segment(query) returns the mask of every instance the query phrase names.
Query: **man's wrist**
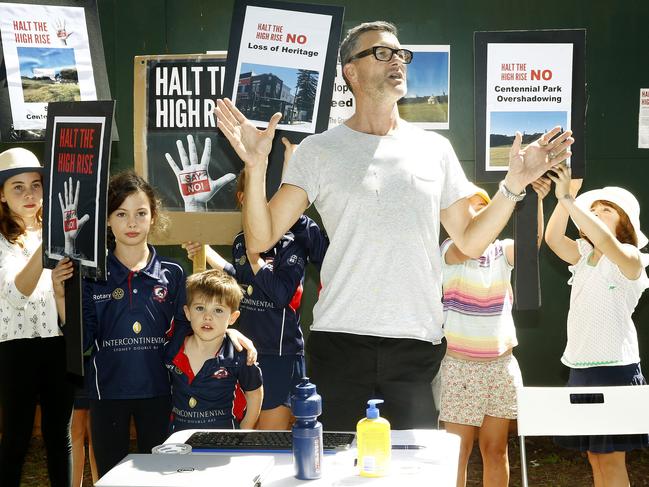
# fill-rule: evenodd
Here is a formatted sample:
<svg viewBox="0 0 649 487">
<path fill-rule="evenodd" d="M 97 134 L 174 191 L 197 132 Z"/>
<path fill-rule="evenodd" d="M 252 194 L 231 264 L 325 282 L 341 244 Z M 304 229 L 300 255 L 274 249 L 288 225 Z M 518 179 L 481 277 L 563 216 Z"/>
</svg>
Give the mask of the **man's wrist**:
<svg viewBox="0 0 649 487">
<path fill-rule="evenodd" d="M 512 190 L 507 184 L 506 180 L 502 180 L 499 184 L 499 192 L 507 199 L 514 202 L 518 202 L 521 201 L 525 198 L 526 194 L 525 190 L 520 191 Z"/>
<path fill-rule="evenodd" d="M 265 168 L 267 164 L 268 160 L 268 155 L 264 157 L 258 156 L 252 157 L 244 161 L 245 168 L 247 171 L 256 169 L 261 167 Z"/>
<path fill-rule="evenodd" d="M 508 172 L 505 176 L 503 183 L 511 192 L 515 194 L 519 194 L 524 193 L 525 189 L 527 185 L 523 181 L 519 181 L 517 177 Z"/>
</svg>

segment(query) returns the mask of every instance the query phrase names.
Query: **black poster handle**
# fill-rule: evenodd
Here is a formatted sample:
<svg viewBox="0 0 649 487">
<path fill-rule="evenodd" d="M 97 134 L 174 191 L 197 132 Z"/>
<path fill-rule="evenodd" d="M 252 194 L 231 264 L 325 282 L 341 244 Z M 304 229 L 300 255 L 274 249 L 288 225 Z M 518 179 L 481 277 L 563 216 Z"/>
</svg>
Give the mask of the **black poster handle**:
<svg viewBox="0 0 649 487">
<path fill-rule="evenodd" d="M 82 295 L 82 281 L 80 260 L 72 259 L 74 269 L 73 276 L 69 279 L 65 281 L 65 299 L 66 321 L 65 325 L 66 357 L 67 368 L 68 372 L 81 376 L 84 376 L 83 343 Z"/>
</svg>

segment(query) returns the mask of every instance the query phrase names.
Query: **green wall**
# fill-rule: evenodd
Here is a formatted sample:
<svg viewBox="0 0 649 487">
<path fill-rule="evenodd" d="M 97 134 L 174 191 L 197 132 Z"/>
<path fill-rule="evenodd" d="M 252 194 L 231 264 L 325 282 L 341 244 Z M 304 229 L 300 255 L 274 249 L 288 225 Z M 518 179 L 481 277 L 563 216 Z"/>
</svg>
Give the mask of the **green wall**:
<svg viewBox="0 0 649 487">
<path fill-rule="evenodd" d="M 345 29 L 364 21 L 382 19 L 394 22 L 400 30 L 400 41 L 405 44 L 451 44 L 451 96 L 450 131 L 439 131 L 450 139 L 468 175 L 472 176 L 474 168 L 473 71 L 473 32 L 480 30 L 587 28 L 586 71 L 588 99 L 586 138 L 587 176 L 584 189 L 608 185 L 624 186 L 636 194 L 644 210 L 644 228 L 649 231 L 649 191 L 644 188 L 649 171 L 649 149 L 637 150 L 637 132 L 639 89 L 649 87 L 648 40 L 649 1 L 645 0 L 546 1 L 466 0 L 353 1 L 323 0 L 314 3 L 329 3 L 345 6 Z M 208 50 L 226 50 L 233 0 L 98 0 L 106 62 L 112 95 L 117 101 L 116 117 L 121 140 L 113 146 L 113 170 L 131 167 L 133 159 L 132 115 L 133 56 L 148 54 L 196 53 Z M 528 312 L 517 315 L 519 345 L 516 352 L 527 384 L 548 385 L 564 383 L 566 371 L 559 361 L 565 342 L 565 325 L 569 296 L 567 267 L 543 246 L 541 253 L 543 308 L 538 312 Z M 635 314 L 642 356 L 649 359 L 649 298 L 645 294 Z M 310 324 L 317 277 L 310 273 L 307 285 L 303 323 Z M 183 260 L 183 252 L 169 246 L 164 251 Z M 546 203 L 546 215 L 550 214 L 554 204 L 551 196 Z M 33 144 L 27 147 L 41 153 L 41 145 Z M 229 248 L 219 248 L 224 255 L 229 256 Z M 492 194 L 496 189 L 495 184 L 487 188 Z"/>
</svg>

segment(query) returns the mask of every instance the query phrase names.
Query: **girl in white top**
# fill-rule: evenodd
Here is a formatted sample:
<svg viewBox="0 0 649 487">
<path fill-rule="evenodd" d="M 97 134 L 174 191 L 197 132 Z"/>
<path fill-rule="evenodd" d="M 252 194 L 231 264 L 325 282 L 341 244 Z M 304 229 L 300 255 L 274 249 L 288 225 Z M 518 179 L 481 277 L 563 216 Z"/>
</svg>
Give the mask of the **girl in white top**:
<svg viewBox="0 0 649 487">
<path fill-rule="evenodd" d="M 0 447 L 0 485 L 7 487 L 19 486 L 23 464 L 31 436 L 36 405 L 39 401 L 41 408 L 41 427 L 46 449 L 49 477 L 52 486 L 70 486 L 70 447 L 69 424 L 72 407 L 72 388 L 66 377 L 65 344 L 58 325 L 57 304 L 62 305 L 63 301 L 54 297 L 63 297 L 63 281 L 71 276 L 72 268 L 68 259 L 62 260 L 54 271 L 44 270 L 42 264 L 41 230 L 43 189 L 40 164 L 32 153 L 22 148 L 12 148 L 0 154 L 0 371 L 0 403 L 3 429 Z"/>
<path fill-rule="evenodd" d="M 646 384 L 640 368 L 637 334 L 632 319 L 632 314 L 642 293 L 649 285 L 645 268 L 647 256 L 638 250 L 649 243 L 640 228 L 639 205 L 633 194 L 624 189 L 613 186 L 587 192 L 574 199 L 581 185 L 581 180 L 571 180 L 571 169 L 562 164 L 553 170 L 557 175 L 550 175 L 556 186 L 557 205 L 548 223 L 545 239 L 549 246 L 560 258 L 569 263 L 572 276 L 568 283 L 572 286 L 567 326 L 568 342 L 561 361 L 570 368 L 569 386 L 584 386 L 642 385 Z M 582 437 L 559 437 L 555 441 L 563 446 L 586 451 L 592 468 L 595 486 L 629 486 L 629 481 L 625 463 L 625 451 L 649 445 L 647 435 L 610 435 Z M 569 216 L 579 229 L 581 238 L 574 240 L 565 235 Z"/>
</svg>

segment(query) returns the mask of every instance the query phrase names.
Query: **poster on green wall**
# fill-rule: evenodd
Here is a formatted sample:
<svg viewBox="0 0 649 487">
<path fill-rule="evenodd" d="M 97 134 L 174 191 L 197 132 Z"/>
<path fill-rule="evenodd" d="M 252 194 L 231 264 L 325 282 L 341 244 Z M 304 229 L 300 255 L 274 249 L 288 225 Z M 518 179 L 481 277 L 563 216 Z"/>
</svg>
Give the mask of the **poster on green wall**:
<svg viewBox="0 0 649 487">
<path fill-rule="evenodd" d="M 96 4 L 95 0 L 17 0 L 13 2 L 0 2 L 0 138 L 3 142 L 31 140 L 43 140 L 46 126 L 48 102 L 92 101 L 110 98 Z"/>
<path fill-rule="evenodd" d="M 236 0 L 234 8 L 228 50 L 227 66 L 224 92 L 244 115 L 258 127 L 266 127 L 271 117 L 278 112 L 283 114 L 277 129 L 303 136 L 327 130 L 334 77 L 344 9 L 336 6 L 316 5 L 260 0 Z"/>
<path fill-rule="evenodd" d="M 585 117 L 584 53 L 585 31 L 581 30 L 490 32 L 476 32 L 475 37 L 475 60 L 476 180 L 481 181 L 498 181 L 508 169 L 509 151 L 517 131 L 523 135 L 523 148 L 554 127 L 559 126 L 564 130 L 572 130 L 576 141 L 571 148 L 573 155 L 568 161 L 577 176 L 583 174 L 583 140 Z"/>
<path fill-rule="evenodd" d="M 135 62 L 136 71 L 135 110 L 135 146 L 136 170 L 157 189 L 165 210 L 192 212 L 236 211 L 234 194 L 236 175 L 241 167 L 241 163 L 225 139 L 217 136 L 215 119 L 213 111 L 216 105 L 216 99 L 221 97 L 225 72 L 225 53 L 216 53 L 208 55 L 185 55 L 137 56 Z"/>
<path fill-rule="evenodd" d="M 398 101 L 398 108 L 400 116 L 405 120 L 423 129 L 449 129 L 450 99 L 450 45 L 405 45 L 401 46 L 414 52 L 413 58 L 411 63 L 407 65 L 407 95 Z"/>
<path fill-rule="evenodd" d="M 414 53 L 411 64 L 405 65 L 407 80 L 407 94 L 397 102 L 400 117 L 405 120 L 425 130 L 449 129 L 450 97 L 450 45 L 403 45 Z M 341 65 L 338 63 L 329 118 L 329 128 L 339 125 L 352 116 L 355 111 L 355 98 L 343 78 Z"/>
</svg>

